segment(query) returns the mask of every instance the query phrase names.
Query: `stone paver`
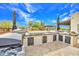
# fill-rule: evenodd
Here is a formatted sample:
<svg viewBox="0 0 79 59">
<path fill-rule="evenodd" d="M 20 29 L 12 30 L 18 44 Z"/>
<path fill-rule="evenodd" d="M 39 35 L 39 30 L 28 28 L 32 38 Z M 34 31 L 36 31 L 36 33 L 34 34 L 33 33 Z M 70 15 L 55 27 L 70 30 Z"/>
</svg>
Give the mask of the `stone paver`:
<svg viewBox="0 0 79 59">
<path fill-rule="evenodd" d="M 44 55 L 47 56 L 45 55 L 49 56 L 79 56 L 79 48 L 75 48 L 75 47 L 68 46 L 68 47 L 63 48 L 53 52 L 50 52 L 47 54 Z"/>
<path fill-rule="evenodd" d="M 53 52 L 66 47 L 70 45 L 60 42 L 51 42 L 53 43 L 48 43 L 40 45 L 34 46 L 32 46 L 26 47 L 26 48 L 25 52 L 26 50 L 26 55 L 31 56 L 40 56 L 50 53 L 48 52 Z"/>
<path fill-rule="evenodd" d="M 79 48 L 72 47 L 68 44 L 60 42 L 51 42 L 53 43 L 48 43 L 36 46 L 32 46 L 26 47 L 26 55 L 29 56 L 79 56 Z"/>
</svg>

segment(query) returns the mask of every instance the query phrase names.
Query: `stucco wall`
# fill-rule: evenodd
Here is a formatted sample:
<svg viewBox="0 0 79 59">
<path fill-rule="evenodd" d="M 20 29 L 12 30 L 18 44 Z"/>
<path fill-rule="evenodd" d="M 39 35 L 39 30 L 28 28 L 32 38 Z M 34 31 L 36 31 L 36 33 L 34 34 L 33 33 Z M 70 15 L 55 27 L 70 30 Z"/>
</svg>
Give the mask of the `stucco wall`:
<svg viewBox="0 0 79 59">
<path fill-rule="evenodd" d="M 78 29 L 77 26 L 79 23 L 79 12 L 74 13 L 76 14 L 71 15 L 71 31 L 76 31 L 74 32 L 78 33 Z"/>
</svg>

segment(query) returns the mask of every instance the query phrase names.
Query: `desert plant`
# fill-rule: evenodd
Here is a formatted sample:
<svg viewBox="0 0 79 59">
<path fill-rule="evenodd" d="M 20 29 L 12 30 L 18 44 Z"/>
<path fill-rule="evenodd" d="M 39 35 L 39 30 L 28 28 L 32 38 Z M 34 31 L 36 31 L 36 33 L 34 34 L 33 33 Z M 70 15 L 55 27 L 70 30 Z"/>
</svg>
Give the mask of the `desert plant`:
<svg viewBox="0 0 79 59">
<path fill-rule="evenodd" d="M 11 27 L 12 29 L 12 23 L 8 21 L 3 21 L 1 22 L 0 23 L 0 28 L 8 29 L 7 30 L 8 32 Z"/>
<path fill-rule="evenodd" d="M 28 26 L 29 26 L 29 30 L 32 29 L 33 22 L 31 21 L 29 21 Z"/>
<path fill-rule="evenodd" d="M 44 24 L 41 22 L 34 22 L 32 26 L 33 31 L 34 29 L 37 30 L 43 30 L 44 28 Z"/>
</svg>

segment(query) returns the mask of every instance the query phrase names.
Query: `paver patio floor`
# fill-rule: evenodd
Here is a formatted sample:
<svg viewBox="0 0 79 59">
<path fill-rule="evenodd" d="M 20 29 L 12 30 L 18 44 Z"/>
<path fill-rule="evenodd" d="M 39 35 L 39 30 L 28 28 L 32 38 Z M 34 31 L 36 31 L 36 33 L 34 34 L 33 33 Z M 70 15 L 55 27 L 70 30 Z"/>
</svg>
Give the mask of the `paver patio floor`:
<svg viewBox="0 0 79 59">
<path fill-rule="evenodd" d="M 79 48 L 75 48 L 75 47 L 68 46 L 68 47 L 63 48 L 53 52 L 54 51 L 47 53 L 49 54 L 45 54 L 46 57 L 46 55 L 49 56 L 79 56 Z"/>
<path fill-rule="evenodd" d="M 69 46 L 70 45 L 62 42 L 50 42 L 52 43 L 41 44 L 43 45 L 32 46 L 26 47 L 26 51 L 25 49 L 26 53 L 26 55 L 29 56 L 36 56 L 49 55 L 51 56 L 52 55 L 51 52 L 54 53 L 52 52 L 57 51 L 61 49 L 65 48 Z"/>
</svg>

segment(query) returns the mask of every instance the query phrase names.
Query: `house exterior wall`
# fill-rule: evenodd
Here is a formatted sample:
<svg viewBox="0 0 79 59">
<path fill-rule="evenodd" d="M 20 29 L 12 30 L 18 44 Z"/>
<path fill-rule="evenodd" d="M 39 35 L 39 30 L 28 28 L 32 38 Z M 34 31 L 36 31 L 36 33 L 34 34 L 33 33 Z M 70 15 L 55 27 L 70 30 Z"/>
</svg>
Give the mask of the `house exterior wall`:
<svg viewBox="0 0 79 59">
<path fill-rule="evenodd" d="M 73 31 L 77 33 L 78 33 L 78 29 L 77 26 L 79 23 L 79 12 L 76 13 L 72 15 L 71 16 L 71 31 Z"/>
<path fill-rule="evenodd" d="M 79 27 L 78 29 L 79 25 L 79 12 L 77 12 L 72 15 L 71 16 L 71 31 L 73 31 L 77 33 L 79 33 Z M 78 36 L 74 36 L 76 35 L 72 36 L 71 37 L 71 46 L 77 46 L 78 42 Z"/>
</svg>

